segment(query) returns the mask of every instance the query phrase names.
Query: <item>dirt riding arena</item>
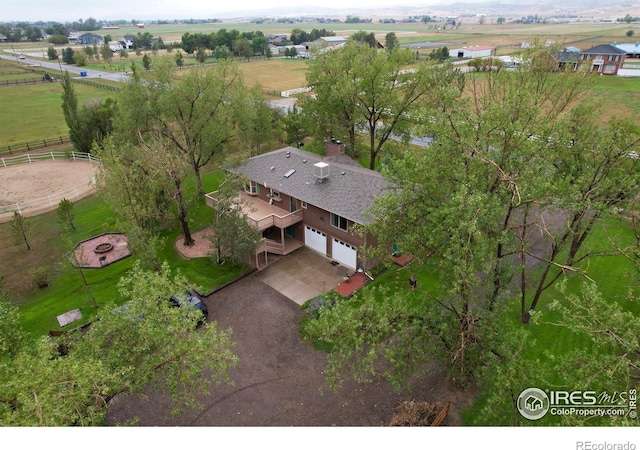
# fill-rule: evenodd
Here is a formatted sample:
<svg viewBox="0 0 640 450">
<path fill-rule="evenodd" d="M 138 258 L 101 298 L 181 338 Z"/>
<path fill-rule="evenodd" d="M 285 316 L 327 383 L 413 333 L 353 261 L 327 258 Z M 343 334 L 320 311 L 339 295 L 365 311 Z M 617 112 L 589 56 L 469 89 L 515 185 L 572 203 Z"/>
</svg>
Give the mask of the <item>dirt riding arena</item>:
<svg viewBox="0 0 640 450">
<path fill-rule="evenodd" d="M 98 168 L 96 163 L 83 160 L 61 160 L 40 161 L 4 167 L 0 166 L 0 222 L 9 221 L 17 208 L 25 216 L 34 215 L 57 208 L 59 201 L 64 198 L 74 201 L 87 196 L 95 192 L 94 178 Z"/>
</svg>

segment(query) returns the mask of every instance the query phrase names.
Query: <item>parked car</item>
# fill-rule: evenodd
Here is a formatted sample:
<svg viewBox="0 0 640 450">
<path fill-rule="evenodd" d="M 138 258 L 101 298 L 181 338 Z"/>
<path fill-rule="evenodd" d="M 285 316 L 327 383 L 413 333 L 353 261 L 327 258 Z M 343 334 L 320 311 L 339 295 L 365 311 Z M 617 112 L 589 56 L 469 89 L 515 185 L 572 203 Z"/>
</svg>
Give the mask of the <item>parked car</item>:
<svg viewBox="0 0 640 450">
<path fill-rule="evenodd" d="M 195 293 L 191 291 L 187 291 L 183 300 L 173 296 L 169 299 L 173 307 L 178 307 L 187 306 L 195 308 L 201 311 L 203 318 L 198 322 L 201 323 L 207 320 L 208 314 L 208 309 L 206 305 Z"/>
<path fill-rule="evenodd" d="M 23 60 L 27 58 L 23 55 L 20 55 L 19 58 L 21 60 Z"/>
</svg>

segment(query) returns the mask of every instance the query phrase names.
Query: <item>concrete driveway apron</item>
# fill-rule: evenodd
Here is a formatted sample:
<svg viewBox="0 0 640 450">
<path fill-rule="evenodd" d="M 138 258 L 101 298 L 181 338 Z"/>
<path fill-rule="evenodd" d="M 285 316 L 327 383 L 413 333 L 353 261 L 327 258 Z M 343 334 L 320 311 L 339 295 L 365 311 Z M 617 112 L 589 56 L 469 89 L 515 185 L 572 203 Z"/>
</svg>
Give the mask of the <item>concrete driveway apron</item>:
<svg viewBox="0 0 640 450">
<path fill-rule="evenodd" d="M 267 267 L 256 275 L 261 280 L 287 297 L 300 305 L 310 299 L 323 294 L 331 290 L 340 283 L 347 272 L 351 273 L 353 270 L 340 265 L 331 264 L 332 260 L 306 247 L 302 247 Z"/>
</svg>

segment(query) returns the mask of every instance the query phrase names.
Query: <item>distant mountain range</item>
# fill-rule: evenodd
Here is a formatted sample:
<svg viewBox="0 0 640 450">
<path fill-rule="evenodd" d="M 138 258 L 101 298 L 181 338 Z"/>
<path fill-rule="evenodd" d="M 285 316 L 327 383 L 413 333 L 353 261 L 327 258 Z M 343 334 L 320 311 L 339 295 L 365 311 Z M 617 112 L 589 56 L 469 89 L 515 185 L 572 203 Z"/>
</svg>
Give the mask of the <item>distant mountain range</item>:
<svg viewBox="0 0 640 450">
<path fill-rule="evenodd" d="M 420 15 L 472 16 L 483 14 L 490 16 L 521 17 L 529 15 L 552 16 L 572 16 L 602 18 L 613 18 L 624 17 L 627 13 L 633 15 L 640 15 L 640 1 L 624 0 L 612 0 L 605 2 L 601 0 L 540 0 L 524 3 L 520 0 L 502 0 L 498 2 L 491 1 L 449 2 L 445 0 L 438 4 L 415 3 L 410 0 L 401 4 L 394 4 L 390 2 L 389 6 L 366 8 L 330 8 L 302 3 L 298 6 L 280 7 L 276 6 L 248 11 L 227 12 L 219 18 L 260 17 L 268 18 L 289 17 L 344 17 L 348 15 L 358 15 L 363 18 L 392 17 L 397 18 Z"/>
</svg>

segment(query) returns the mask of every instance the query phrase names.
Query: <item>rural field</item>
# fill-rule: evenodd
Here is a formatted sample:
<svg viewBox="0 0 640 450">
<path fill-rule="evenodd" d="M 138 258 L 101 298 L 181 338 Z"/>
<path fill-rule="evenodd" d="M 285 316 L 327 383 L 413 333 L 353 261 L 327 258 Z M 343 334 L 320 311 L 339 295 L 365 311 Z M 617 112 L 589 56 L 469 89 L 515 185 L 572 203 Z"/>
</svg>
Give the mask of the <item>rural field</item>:
<svg viewBox="0 0 640 450">
<path fill-rule="evenodd" d="M 495 45 L 497 56 L 517 53 L 522 42 L 549 41 L 584 48 L 602 43 L 623 42 L 635 42 L 634 37 L 625 36 L 628 30 L 639 26 L 624 24 L 594 24 L 590 23 L 525 25 L 521 24 L 480 24 L 472 22 L 456 29 L 436 30 L 434 26 L 420 23 L 372 24 L 257 24 L 235 23 L 191 25 L 149 25 L 143 30 L 168 42 L 179 41 L 183 33 L 213 33 L 223 28 L 244 31 L 260 30 L 265 34 L 289 34 L 294 27 L 309 31 L 314 28 L 325 28 L 339 35 L 348 35 L 359 30 L 376 33 L 377 39 L 383 42 L 386 33 L 395 32 L 401 44 L 429 43 L 447 45 Z M 57 83 L 32 85 L 0 90 L 0 113 L 5 119 L 5 129 L 0 136 L 0 149 L 12 144 L 56 137 L 66 134 L 66 128 L 59 105 L 62 91 Z M 259 85 L 266 91 L 280 91 L 304 87 L 307 62 L 299 59 L 274 58 L 238 61 L 247 86 Z M 602 112 L 603 117 L 640 113 L 640 93 L 638 78 L 616 78 L 601 79 L 595 84 L 598 97 L 606 100 Z M 0 89 L 4 83 L 13 83 L 17 80 L 38 80 L 41 74 L 15 61 L 0 60 Z M 121 72 L 129 70 L 132 61 L 141 64 L 142 56 L 131 52 L 125 59 L 115 55 L 110 64 L 90 62 L 87 67 L 96 70 Z M 31 57 L 46 60 L 46 46 L 27 43 L 12 44 L 0 43 L 0 51 L 6 55 L 11 52 L 27 54 Z M 76 85 L 80 103 L 111 95 L 110 91 L 83 85 Z M 132 27 L 123 27 L 119 30 L 98 30 L 98 34 L 110 34 L 115 38 L 122 34 L 140 31 Z M 185 65 L 195 63 L 193 56 L 185 55 Z M 161 51 L 151 57 L 173 56 Z M 424 55 L 432 52 L 430 48 L 418 50 Z M 59 53 L 66 47 L 58 46 Z"/>
</svg>

